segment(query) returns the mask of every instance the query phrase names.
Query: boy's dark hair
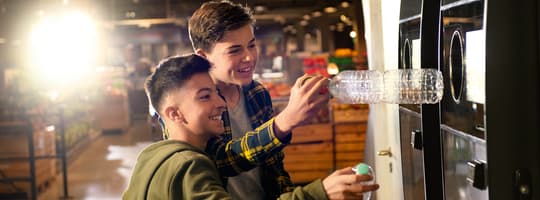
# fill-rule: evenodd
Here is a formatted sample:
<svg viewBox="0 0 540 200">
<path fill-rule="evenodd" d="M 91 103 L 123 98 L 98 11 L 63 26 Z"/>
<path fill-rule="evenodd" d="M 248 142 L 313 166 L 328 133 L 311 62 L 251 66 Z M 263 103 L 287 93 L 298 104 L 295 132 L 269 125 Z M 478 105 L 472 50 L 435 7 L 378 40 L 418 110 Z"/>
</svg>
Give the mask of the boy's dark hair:
<svg viewBox="0 0 540 200">
<path fill-rule="evenodd" d="M 155 71 L 147 79 L 145 83 L 145 91 L 150 103 L 158 114 L 160 110 L 162 98 L 170 91 L 176 89 L 181 88 L 185 83 L 188 80 L 194 75 L 200 73 L 208 73 L 210 66 L 209 62 L 205 59 L 194 54 L 183 56 L 178 56 L 169 58 L 162 61 L 158 65 Z"/>
<path fill-rule="evenodd" d="M 255 20 L 250 9 L 239 4 L 235 4 L 226 0 L 224 1 L 213 1 L 204 3 L 200 8 L 195 11 L 189 20 L 188 25 L 190 39 L 194 50 L 200 49 L 209 52 L 214 44 L 222 38 L 225 32 L 238 29 L 248 24 L 254 25 Z"/>
</svg>

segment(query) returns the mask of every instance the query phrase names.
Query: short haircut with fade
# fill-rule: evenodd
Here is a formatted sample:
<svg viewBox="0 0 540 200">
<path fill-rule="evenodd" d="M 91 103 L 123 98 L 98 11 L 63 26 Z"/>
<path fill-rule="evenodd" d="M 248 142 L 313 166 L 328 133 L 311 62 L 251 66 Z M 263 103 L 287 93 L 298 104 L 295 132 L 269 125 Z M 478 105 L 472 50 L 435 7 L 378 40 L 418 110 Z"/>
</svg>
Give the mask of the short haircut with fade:
<svg viewBox="0 0 540 200">
<path fill-rule="evenodd" d="M 204 3 L 200 8 L 195 11 L 189 20 L 188 25 L 190 39 L 194 50 L 201 49 L 204 51 L 209 52 L 215 43 L 222 39 L 225 32 L 238 29 L 249 24 L 253 26 L 255 22 L 250 9 L 239 4 L 235 4 L 229 1 L 213 1 Z"/>
<path fill-rule="evenodd" d="M 149 100 L 150 104 L 158 114 L 160 111 L 163 98 L 170 91 L 181 88 L 185 83 L 188 80 L 196 74 L 203 73 L 208 73 L 210 66 L 209 62 L 205 59 L 194 54 L 189 54 L 191 55 L 173 57 L 163 60 L 157 67 L 154 73 L 151 74 L 147 79 L 145 85 L 145 91 Z"/>
</svg>

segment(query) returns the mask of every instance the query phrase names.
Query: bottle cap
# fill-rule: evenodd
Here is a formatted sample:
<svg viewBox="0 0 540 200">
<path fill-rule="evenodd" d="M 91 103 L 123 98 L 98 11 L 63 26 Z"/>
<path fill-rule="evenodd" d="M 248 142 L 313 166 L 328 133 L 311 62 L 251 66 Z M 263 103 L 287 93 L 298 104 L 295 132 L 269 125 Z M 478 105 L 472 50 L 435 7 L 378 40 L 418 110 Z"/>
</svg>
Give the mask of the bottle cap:
<svg viewBox="0 0 540 200">
<path fill-rule="evenodd" d="M 370 170 L 369 171 L 370 166 L 364 163 L 360 163 L 354 168 L 357 170 L 355 170 L 357 174 L 366 175 L 368 175 Z"/>
</svg>

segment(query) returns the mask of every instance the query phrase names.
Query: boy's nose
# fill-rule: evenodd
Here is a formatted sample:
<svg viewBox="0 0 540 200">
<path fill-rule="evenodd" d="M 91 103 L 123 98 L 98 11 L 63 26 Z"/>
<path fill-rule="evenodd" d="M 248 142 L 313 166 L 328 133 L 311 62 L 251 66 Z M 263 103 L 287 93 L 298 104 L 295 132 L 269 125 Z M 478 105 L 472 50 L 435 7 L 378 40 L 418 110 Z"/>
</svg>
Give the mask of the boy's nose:
<svg viewBox="0 0 540 200">
<path fill-rule="evenodd" d="M 245 55 L 243 61 L 248 62 L 252 60 L 252 55 L 248 53 L 248 54 Z"/>
<path fill-rule="evenodd" d="M 246 62 L 252 61 L 253 59 L 256 55 L 254 54 L 257 54 L 251 51 L 247 50 L 246 49 L 243 59 L 243 61 Z"/>
<path fill-rule="evenodd" d="M 215 98 L 217 99 L 216 106 L 219 110 L 220 108 L 220 111 L 225 111 L 226 109 L 226 102 L 221 98 Z"/>
</svg>

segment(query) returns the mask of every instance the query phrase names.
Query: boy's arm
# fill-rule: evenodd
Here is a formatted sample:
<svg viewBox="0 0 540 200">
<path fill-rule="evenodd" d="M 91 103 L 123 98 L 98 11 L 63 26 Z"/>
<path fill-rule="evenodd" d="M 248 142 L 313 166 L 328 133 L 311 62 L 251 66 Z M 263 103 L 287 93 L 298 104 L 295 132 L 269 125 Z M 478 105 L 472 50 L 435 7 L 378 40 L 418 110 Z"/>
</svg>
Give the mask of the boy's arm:
<svg viewBox="0 0 540 200">
<path fill-rule="evenodd" d="M 274 120 L 273 118 L 252 131 L 247 132 L 243 137 L 236 139 L 231 139 L 230 134 L 224 134 L 218 137 L 212 138 L 207 145 L 206 151 L 212 158 L 214 160 L 221 175 L 226 177 L 235 176 L 242 172 L 249 170 L 259 165 L 263 164 L 268 157 L 275 155 L 285 147 L 289 143 L 291 138 L 290 135 L 281 140 L 276 137 L 273 127 Z"/>
<path fill-rule="evenodd" d="M 284 148 L 291 140 L 291 132 L 294 128 L 307 122 L 311 117 L 315 116 L 320 108 L 328 102 L 329 95 L 319 95 L 319 89 L 326 84 L 325 80 L 322 76 L 318 76 L 304 80 L 309 76 L 303 76 L 296 81 L 291 91 L 291 95 L 288 104 L 284 110 L 275 117 L 267 121 L 253 131 L 247 133 L 241 138 L 232 140 L 230 134 L 225 134 L 219 137 L 211 139 L 207 144 L 206 152 L 214 159 L 221 175 L 226 177 L 235 176 L 241 172 L 249 170 L 255 167 Z M 259 115 L 269 116 L 258 118 L 264 120 L 270 118 L 273 114 L 272 103 L 268 91 L 260 84 L 254 82 L 255 86 L 246 93 L 250 107 L 247 107 L 251 117 Z"/>
<path fill-rule="evenodd" d="M 295 199 L 304 200 L 302 199 L 311 200 L 323 200 L 328 199 L 328 198 L 323 187 L 322 180 L 318 179 L 305 186 L 300 187 L 300 186 L 296 187 L 292 192 L 282 193 L 278 199 L 284 200 L 289 199 Z"/>
<path fill-rule="evenodd" d="M 180 171 L 183 173 L 178 173 L 175 178 L 181 183 L 182 191 L 181 197 L 172 197 L 178 199 L 224 199 L 231 200 L 230 194 L 225 190 L 218 173 L 213 162 L 205 156 L 200 156 L 198 157 L 192 158 L 190 162 Z"/>
</svg>

